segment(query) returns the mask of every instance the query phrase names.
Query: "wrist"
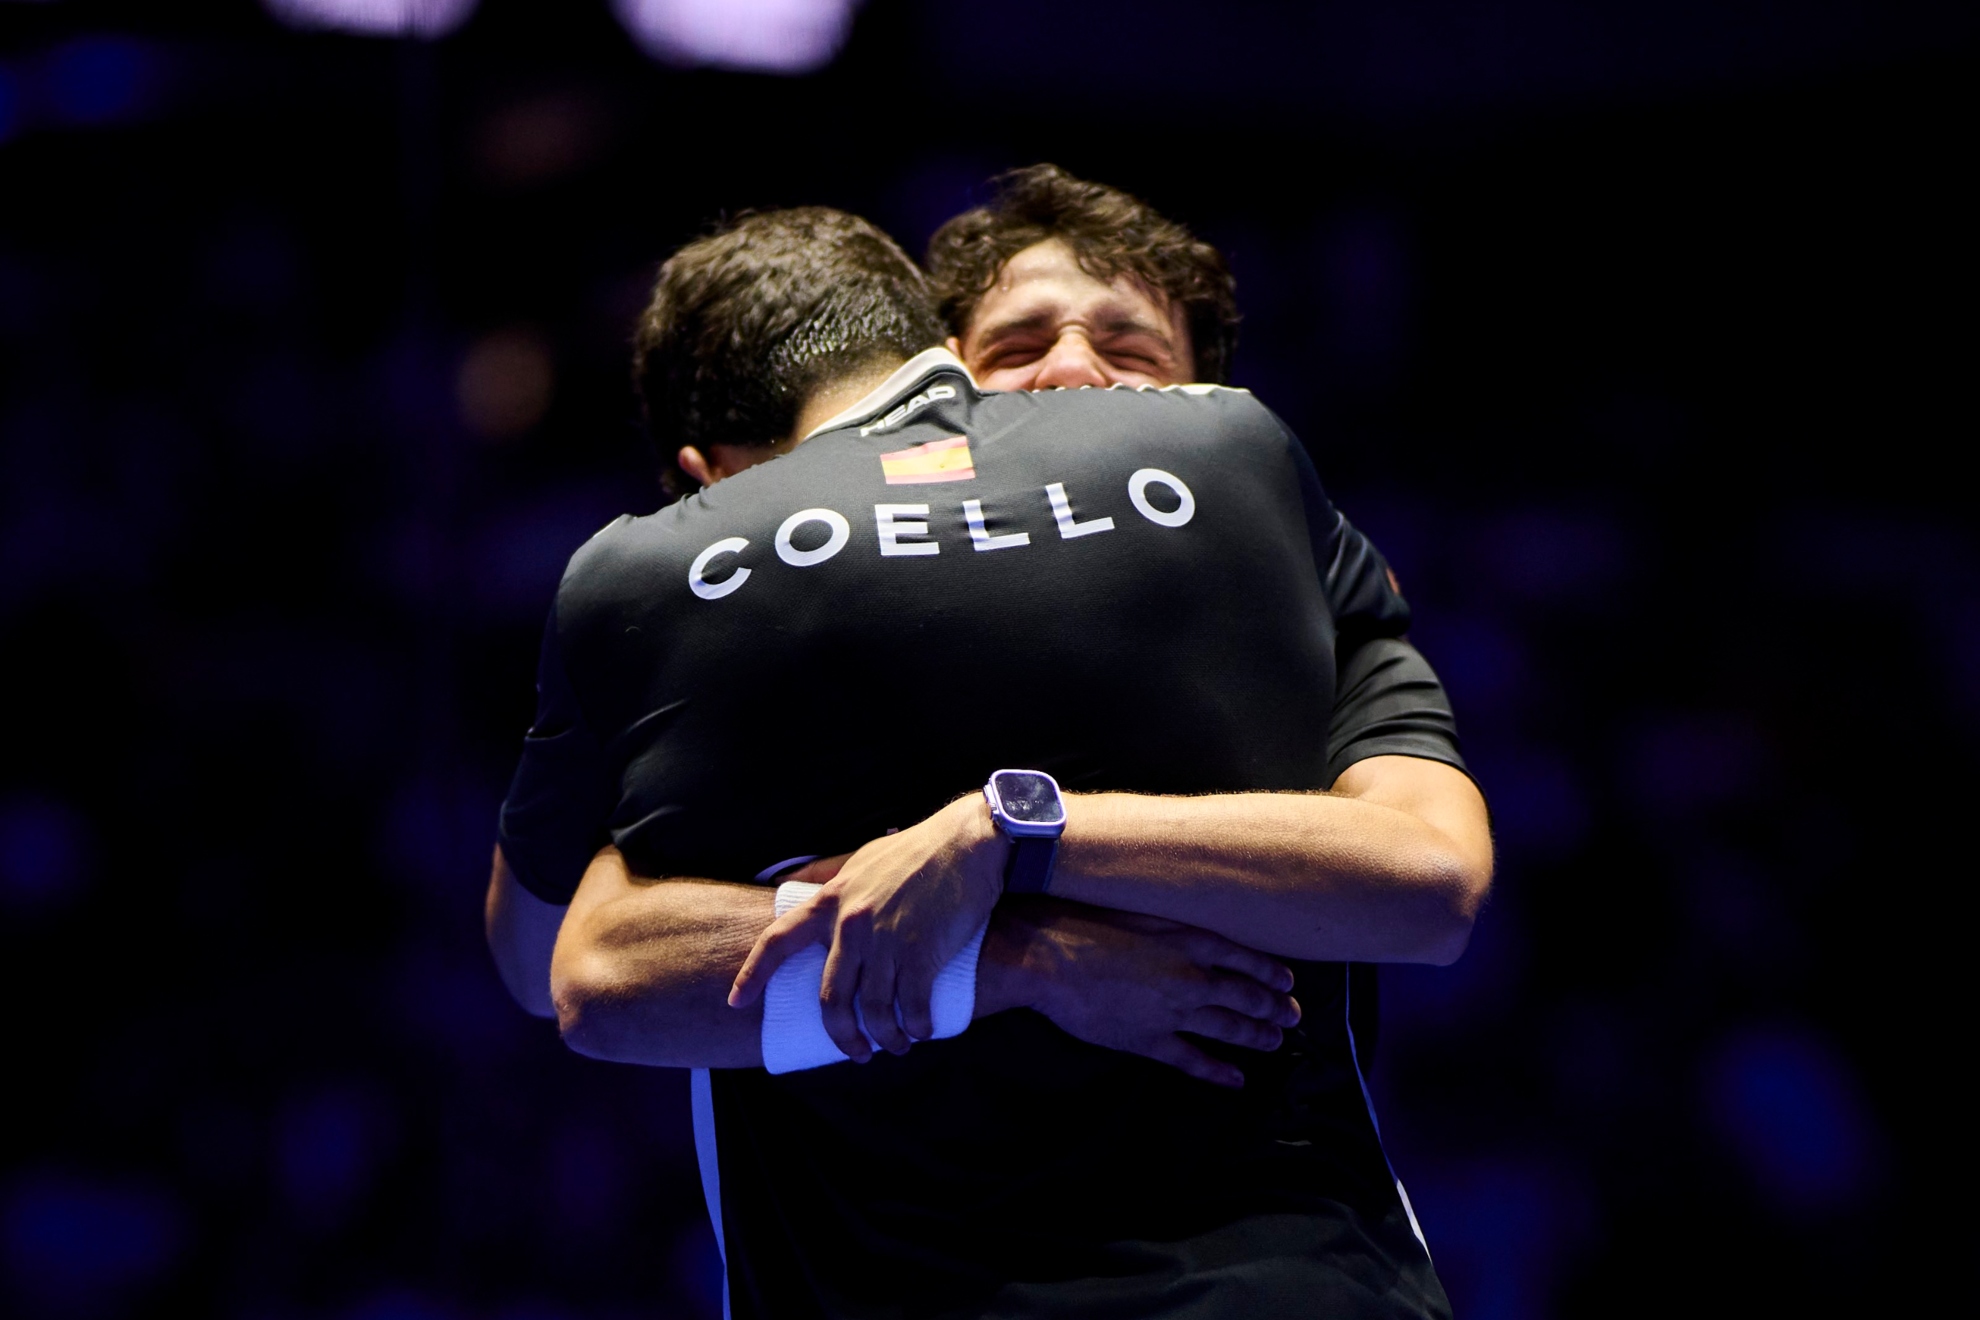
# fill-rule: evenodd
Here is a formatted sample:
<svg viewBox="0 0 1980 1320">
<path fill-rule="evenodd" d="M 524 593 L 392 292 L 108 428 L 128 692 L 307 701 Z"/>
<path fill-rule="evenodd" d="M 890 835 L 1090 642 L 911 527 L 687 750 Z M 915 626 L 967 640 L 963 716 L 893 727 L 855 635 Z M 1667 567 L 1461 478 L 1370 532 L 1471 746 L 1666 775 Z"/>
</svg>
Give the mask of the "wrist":
<svg viewBox="0 0 1980 1320">
<path fill-rule="evenodd" d="M 986 931 L 978 961 L 975 1018 L 981 1018 L 1013 1008 L 1041 1009 L 1044 983 L 1037 973 L 1036 946 L 1040 935 L 1037 924 L 1015 910 L 1013 903 L 1003 903 L 995 910 Z"/>
<path fill-rule="evenodd" d="M 1001 892 L 1011 843 L 993 821 L 987 802 L 980 791 L 957 799 L 945 809 L 951 817 L 951 837 L 963 856 L 965 866 L 971 871 L 989 874 Z"/>
</svg>

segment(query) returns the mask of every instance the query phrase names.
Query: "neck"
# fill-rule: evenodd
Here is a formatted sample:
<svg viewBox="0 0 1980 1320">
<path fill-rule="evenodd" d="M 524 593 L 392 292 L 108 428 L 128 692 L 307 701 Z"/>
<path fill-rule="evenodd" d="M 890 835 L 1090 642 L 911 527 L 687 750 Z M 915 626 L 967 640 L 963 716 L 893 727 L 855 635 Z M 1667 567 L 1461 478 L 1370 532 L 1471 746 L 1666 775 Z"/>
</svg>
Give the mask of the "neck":
<svg viewBox="0 0 1980 1320">
<path fill-rule="evenodd" d="M 817 388 L 800 408 L 792 436 L 793 440 L 800 441 L 820 425 L 859 402 L 864 396 L 882 384 L 906 359 L 884 359 Z"/>
</svg>

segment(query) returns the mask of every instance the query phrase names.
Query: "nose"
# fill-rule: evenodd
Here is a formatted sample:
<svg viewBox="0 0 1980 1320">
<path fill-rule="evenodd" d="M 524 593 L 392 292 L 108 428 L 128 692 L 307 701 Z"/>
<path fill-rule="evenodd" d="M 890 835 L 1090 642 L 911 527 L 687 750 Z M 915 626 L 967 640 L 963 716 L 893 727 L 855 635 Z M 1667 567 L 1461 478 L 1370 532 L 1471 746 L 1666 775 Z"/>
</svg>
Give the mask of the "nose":
<svg viewBox="0 0 1980 1320">
<path fill-rule="evenodd" d="M 1105 362 L 1086 335 L 1076 330 L 1070 330 L 1060 335 L 1044 358 L 1040 361 L 1031 389 L 1093 387 L 1104 388 L 1114 382 Z"/>
</svg>

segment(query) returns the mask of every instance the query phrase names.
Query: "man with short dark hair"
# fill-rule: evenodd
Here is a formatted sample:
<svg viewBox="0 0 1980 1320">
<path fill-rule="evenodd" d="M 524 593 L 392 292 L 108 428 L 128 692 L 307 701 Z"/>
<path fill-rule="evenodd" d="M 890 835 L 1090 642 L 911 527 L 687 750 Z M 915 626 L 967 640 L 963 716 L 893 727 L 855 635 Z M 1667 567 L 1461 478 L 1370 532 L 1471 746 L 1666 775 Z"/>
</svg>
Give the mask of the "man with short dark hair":
<svg viewBox="0 0 1980 1320">
<path fill-rule="evenodd" d="M 747 877 L 746 853 L 853 844 L 922 795 L 955 792 L 968 744 L 914 737 L 928 713 L 870 721 L 872 691 L 893 669 L 821 660 L 906 624 L 936 676 L 1059 674 L 1073 706 L 1049 735 L 1034 709 L 1006 709 L 975 741 L 1047 761 L 1080 746 L 1082 786 L 1161 792 L 1315 787 L 1341 769 L 1325 748 L 1335 629 L 1396 632 L 1406 616 L 1371 548 L 1332 512 L 1283 428 L 1240 394 L 985 396 L 947 355 L 921 355 L 821 431 L 816 445 L 649 519 L 608 529 L 573 562 L 545 648 L 542 712 L 503 822 L 503 851 L 543 898 L 581 866 L 602 817 L 582 828 L 588 792 L 639 871 Z M 1029 1016 L 1000 1014 L 998 1034 L 920 1048 L 863 1081 L 834 1068 L 784 1084 L 759 1073 L 723 1074 L 729 1100 L 697 1088 L 725 1136 L 719 1168 L 751 1172 L 729 1261 L 761 1313 L 915 1303 L 978 1314 L 1122 1305 L 1173 1313 L 1175 1269 L 1201 1299 L 1297 1297 L 1372 1314 L 1433 1314 L 1442 1300 L 1391 1185 L 1355 1082 L 1346 977 L 1314 968 L 1312 985 L 1338 1007 L 1305 1048 L 1251 1063 L 1264 1112 L 1227 1106 L 1097 1056 Z M 1106 1045 L 1107 1023 L 1145 1011 L 1132 994 L 1152 983 L 1207 991 L 1156 1034 L 1218 1081 L 1237 1070 L 1175 1032 L 1269 1049 L 1289 1024 L 1281 965 L 1170 920 L 1184 912 L 1301 957 L 1452 957 L 1489 873 L 1489 850 L 1463 820 L 1425 821 L 1392 807 L 1275 791 L 1220 798 L 1155 798 L 1157 818 L 1112 794 L 1077 799 L 1052 889 L 1120 912 L 1006 900 L 970 979 L 978 1018 L 1007 1003 L 1035 1006 L 1074 1036 Z M 709 998 L 765 921 L 765 890 L 740 884 L 635 881 L 609 852 L 585 876 L 557 947 L 559 1004 L 574 1045 L 613 1057 L 745 1068 L 771 1052 L 772 1029 Z M 949 975 L 1017 853 L 967 798 L 855 853 L 845 873 L 883 878 L 909 900 L 895 936 L 948 925 L 920 951 L 931 983 Z M 923 1159 L 908 1112 L 894 1109 L 892 1143 L 869 1127 L 880 1095 L 1013 1120 L 1001 1137 L 982 1132 L 979 1173 L 884 1172 L 804 1154 L 803 1132 L 841 1142 L 866 1124 L 866 1160 Z M 876 503 L 871 557 L 846 555 L 858 486 L 980 481 L 943 523 L 922 502 Z M 903 977 L 853 1025 L 891 1050 L 953 1032 Z M 780 732 L 833 771 L 786 806 L 752 813 L 743 785 L 776 770 Z M 1096 975 L 1118 935 L 1146 936 L 1123 991 L 1115 1001 L 1035 993 L 1053 974 Z M 1080 504 L 1133 456 L 1202 471 L 1187 478 L 1144 464 L 1127 483 L 1127 525 Z M 1180 717 L 1172 736 L 1149 743 L 1120 700 L 1137 682 Z M 967 1201 L 997 1187 L 1034 1187 L 1058 1168 L 1074 1183 L 1001 1217 Z M 985 1099 L 1010 1087 L 1075 1101 L 1074 1111 L 1018 1116 Z M 968 600 L 999 580 L 1029 585 L 973 630 Z M 741 632 L 695 624 L 694 602 L 744 601 Z M 750 536 L 694 538 L 775 514 L 798 496 L 820 502 Z M 1052 521 L 1027 528 L 1019 490 L 1054 463 L 1067 475 L 1032 492 Z M 905 737 L 926 768 L 907 775 L 885 755 L 889 733 Z M 1335 1128 L 1324 1161 L 1272 1151 Z M 741 638 L 799 647 L 793 671 Z M 1094 660 L 1121 652 L 1136 662 L 1104 682 Z M 1047 622 L 1075 602 L 1089 636 Z M 1212 1175 L 1229 1160 L 1264 1160 L 1252 1174 Z M 824 1243 L 790 1233 L 821 1212 Z M 823 407 L 814 388 L 786 441 Z M 1180 1186 L 1147 1181 L 1173 1160 Z M 1237 571 L 1233 584 L 1205 577 L 1209 564 Z M 1244 551 L 1243 527 L 1275 529 Z M 653 604 L 671 578 L 682 604 Z"/>
<path fill-rule="evenodd" d="M 942 324 L 931 307 L 927 280 L 891 239 L 862 219 L 829 208 L 805 207 L 775 211 L 758 220 L 746 212 L 715 241 L 689 245 L 665 269 L 635 329 L 633 379 L 667 493 L 678 496 L 795 446 L 801 407 L 826 385 L 841 394 L 857 382 L 875 383 L 897 364 L 942 338 Z M 822 291 L 811 297 L 793 286 L 799 283 Z"/>
</svg>

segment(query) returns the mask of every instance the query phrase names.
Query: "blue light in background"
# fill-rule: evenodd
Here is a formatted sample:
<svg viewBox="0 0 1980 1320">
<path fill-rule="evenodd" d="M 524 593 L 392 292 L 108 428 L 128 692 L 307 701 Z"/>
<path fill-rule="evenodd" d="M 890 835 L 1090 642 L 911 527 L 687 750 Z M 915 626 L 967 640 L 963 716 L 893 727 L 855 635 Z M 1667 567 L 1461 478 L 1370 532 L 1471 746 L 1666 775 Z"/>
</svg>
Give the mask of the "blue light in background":
<svg viewBox="0 0 1980 1320">
<path fill-rule="evenodd" d="M 1704 1072 L 1705 1100 L 1712 1123 L 1764 1195 L 1792 1215 L 1821 1214 L 1836 1210 L 1863 1191 L 1873 1176 L 1877 1135 L 1852 1070 L 1833 1044 L 1810 1028 L 1792 1025 L 1742 1028 L 1728 1035 L 1708 1059 Z"/>
<path fill-rule="evenodd" d="M 277 1123 L 277 1174 L 286 1199 L 299 1218 L 314 1226 L 326 1229 L 340 1224 L 370 1190 L 379 1166 L 397 1134 L 389 1102 L 369 1084 L 353 1082 L 333 1086 L 292 1098 Z"/>
<path fill-rule="evenodd" d="M 889 188 L 879 214 L 875 215 L 912 255 L 920 256 L 937 227 L 960 212 L 985 203 L 993 193 L 988 181 L 1001 167 L 988 157 L 960 152 L 929 155 L 905 169 Z"/>
<path fill-rule="evenodd" d="M 1515 743 L 1508 746 L 1485 745 L 1470 756 L 1475 773 L 1490 795 L 1494 832 L 1502 847 L 1516 853 L 1549 858 L 1567 856 L 1586 841 L 1592 816 L 1583 787 L 1587 777 L 1566 754 L 1543 745 Z"/>
<path fill-rule="evenodd" d="M 533 1298 L 504 1304 L 501 1309 L 494 1313 L 494 1320 L 576 1320 L 576 1313 L 554 1302 Z"/>
<path fill-rule="evenodd" d="M 0 800 L 0 905 L 16 910 L 45 908 L 65 903 L 80 895 L 87 885 L 93 848 L 87 823 L 73 807 L 55 798 L 25 793 Z"/>
<path fill-rule="evenodd" d="M 18 77 L 4 65 L 0 65 L 0 144 L 4 144 L 18 132 L 22 113 L 22 99 Z"/>
<path fill-rule="evenodd" d="M 1764 789 L 1771 777 L 1772 756 L 1762 731 L 1745 713 L 1680 711 L 1660 713 L 1645 725 L 1632 744 L 1632 760 L 1627 769 L 1639 803 L 1653 814 L 1684 816 L 1735 802 Z"/>
<path fill-rule="evenodd" d="M 444 1302 L 409 1289 L 394 1286 L 364 1297 L 344 1313 L 348 1320 L 455 1320 L 461 1313 Z"/>
<path fill-rule="evenodd" d="M 1394 364 L 1405 344 L 1414 285 L 1407 238 L 1396 218 L 1384 210 L 1362 209 L 1340 217 L 1324 236 L 1318 253 L 1320 284 L 1328 311 L 1330 348 L 1357 371 L 1382 370 Z"/>
<path fill-rule="evenodd" d="M 469 572 L 465 601 L 484 618 L 531 623 L 540 617 L 573 553 L 624 510 L 620 489 L 608 483 L 568 483 L 542 489 L 527 500 L 497 512 L 472 534 L 469 544 Z"/>
<path fill-rule="evenodd" d="M 1622 527 L 1600 510 L 1538 507 L 1504 515 L 1485 528 L 1478 549 L 1478 561 L 1511 596 L 1540 604 L 1569 605 L 1611 596 L 1630 568 L 1630 550 Z"/>
<path fill-rule="evenodd" d="M 1449 968 L 1417 964 L 1386 964 L 1381 971 L 1381 1012 L 1385 1039 L 1393 1026 L 1396 1038 L 1425 1043 L 1444 1035 L 1463 1033 L 1480 1023 L 1500 1020 L 1515 1006 L 1530 965 L 1530 934 L 1515 891 L 1502 888 L 1476 923 L 1465 955 Z"/>
<path fill-rule="evenodd" d="M 1431 655 L 1463 717 L 1495 712 L 1518 697 L 1530 666 L 1525 643 L 1502 620 L 1480 613 L 1438 610 L 1413 626 L 1426 653 Z"/>
<path fill-rule="evenodd" d="M 8 1275 L 18 1289 L 60 1311 L 98 1311 L 165 1273 L 180 1256 L 188 1236 L 182 1209 L 166 1192 L 140 1184 L 104 1181 L 61 1171 L 31 1176 L 10 1190 L 0 1222 Z"/>
<path fill-rule="evenodd" d="M 1452 1300 L 1454 1312 L 1468 1320 L 1538 1320 L 1552 1313 L 1552 1299 L 1569 1259 L 1591 1233 L 1589 1193 L 1577 1178 L 1545 1154 L 1505 1151 L 1410 1181 L 1430 1251 Z"/>
<path fill-rule="evenodd" d="M 143 43 L 120 36 L 93 36 L 76 39 L 56 49 L 49 57 L 46 74 L 51 111 L 58 120 L 80 126 L 102 126 L 137 118 L 151 108 L 162 71 L 158 54 Z"/>
<path fill-rule="evenodd" d="M 560 1231 L 574 1238 L 605 1233 L 622 1218 L 632 1188 L 627 1177 L 628 1171 L 621 1138 L 600 1115 L 571 1117 L 555 1132 L 548 1149 L 550 1194 L 554 1217 Z"/>
</svg>

